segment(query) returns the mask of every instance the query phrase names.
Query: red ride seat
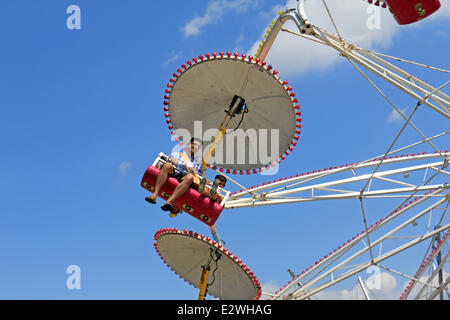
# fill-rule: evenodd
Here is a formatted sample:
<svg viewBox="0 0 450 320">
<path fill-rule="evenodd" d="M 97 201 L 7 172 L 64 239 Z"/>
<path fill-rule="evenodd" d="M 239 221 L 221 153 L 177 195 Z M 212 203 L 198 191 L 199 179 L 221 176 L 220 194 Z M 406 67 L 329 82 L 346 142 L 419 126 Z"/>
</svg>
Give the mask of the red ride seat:
<svg viewBox="0 0 450 320">
<path fill-rule="evenodd" d="M 208 196 L 200 194 L 196 189 L 189 188 L 184 194 L 173 202 L 174 207 L 188 213 L 203 222 L 210 226 L 214 225 L 223 209 L 221 205 L 208 197 Z M 147 169 L 141 181 L 141 186 L 153 193 L 156 180 L 156 178 L 160 170 L 151 164 Z M 165 200 L 171 195 L 176 187 L 179 183 L 178 180 L 169 176 L 166 182 L 161 189 L 160 193 L 158 196 Z"/>
<path fill-rule="evenodd" d="M 439 0 L 385 0 L 388 6 L 391 10 L 397 22 L 402 25 L 407 24 L 413 23 L 425 18 L 433 13 L 438 10 L 441 6 Z"/>
</svg>

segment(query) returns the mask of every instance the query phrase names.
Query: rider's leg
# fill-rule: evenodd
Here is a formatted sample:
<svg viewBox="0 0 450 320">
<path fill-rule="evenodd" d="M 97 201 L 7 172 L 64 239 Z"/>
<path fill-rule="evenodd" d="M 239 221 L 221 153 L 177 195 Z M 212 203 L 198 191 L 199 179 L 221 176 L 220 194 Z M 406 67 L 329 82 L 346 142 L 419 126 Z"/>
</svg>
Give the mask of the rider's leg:
<svg viewBox="0 0 450 320">
<path fill-rule="evenodd" d="M 188 174 L 183 177 L 181 182 L 174 190 L 174 191 L 171 196 L 167 199 L 166 204 L 171 204 L 184 193 L 185 193 L 194 180 L 194 176 L 192 174 Z"/>
<path fill-rule="evenodd" d="M 157 196 L 159 193 L 162 187 L 166 182 L 169 174 L 173 174 L 173 165 L 167 162 L 161 167 L 161 168 L 159 173 L 158 173 L 155 185 L 155 189 L 153 193 L 149 198 L 156 201 Z"/>
</svg>

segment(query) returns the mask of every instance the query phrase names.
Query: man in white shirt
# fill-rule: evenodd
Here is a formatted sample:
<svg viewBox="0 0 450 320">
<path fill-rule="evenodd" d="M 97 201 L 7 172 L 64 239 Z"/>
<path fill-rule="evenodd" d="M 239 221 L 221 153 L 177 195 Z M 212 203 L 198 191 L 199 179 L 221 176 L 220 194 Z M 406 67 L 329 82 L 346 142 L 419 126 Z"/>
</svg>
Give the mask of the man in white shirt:
<svg viewBox="0 0 450 320">
<path fill-rule="evenodd" d="M 169 211 L 176 214 L 172 203 L 183 194 L 184 194 L 194 181 L 195 174 L 201 174 L 202 172 L 201 162 L 195 156 L 198 149 L 202 146 L 202 142 L 196 138 L 192 138 L 190 142 L 190 151 L 187 147 L 181 152 L 172 152 L 168 160 L 161 168 L 156 180 L 154 194 L 144 199 L 152 204 L 156 204 L 156 199 L 162 187 L 166 183 L 168 175 L 169 176 L 175 177 L 180 183 L 175 189 L 171 196 L 167 199 L 165 203 L 161 208 L 164 211 Z"/>
</svg>

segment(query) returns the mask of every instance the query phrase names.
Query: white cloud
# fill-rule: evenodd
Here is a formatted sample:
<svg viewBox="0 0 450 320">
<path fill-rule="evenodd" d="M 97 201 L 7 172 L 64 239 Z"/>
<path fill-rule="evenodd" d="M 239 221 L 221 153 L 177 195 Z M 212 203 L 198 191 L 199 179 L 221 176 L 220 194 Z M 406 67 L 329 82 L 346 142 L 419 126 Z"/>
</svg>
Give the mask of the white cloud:
<svg viewBox="0 0 450 320">
<path fill-rule="evenodd" d="M 179 59 L 180 55 L 178 54 L 172 54 L 164 63 L 164 65 L 170 64 L 170 63 L 174 62 Z"/>
<path fill-rule="evenodd" d="M 424 285 L 424 284 L 417 282 L 416 283 L 411 291 L 408 296 L 407 299 L 415 299 L 417 295 Z M 430 287 L 426 287 L 422 292 L 419 298 L 421 300 L 427 299 L 428 297 L 435 289 Z M 434 286 L 435 287 L 439 287 L 439 280 L 438 276 L 435 276 L 431 282 L 430 280 L 430 285 Z M 424 283 L 428 283 L 428 277 L 426 276 L 422 276 L 419 280 Z M 402 289 L 402 293 L 410 283 L 412 281 L 406 281 L 403 286 Z M 444 271 L 443 273 L 443 277 L 444 281 L 448 278 L 449 275 L 450 274 Z M 435 299 L 439 299 L 439 295 L 436 296 Z M 445 290 L 444 293 L 445 295 Z"/>
<path fill-rule="evenodd" d="M 384 272 L 379 272 L 378 274 L 374 274 L 373 277 L 374 278 L 370 287 L 374 289 L 379 290 L 391 291 L 395 289 L 396 289 L 397 285 L 395 278 L 395 277 L 388 273 Z M 379 285 L 376 284 L 378 283 Z"/>
<path fill-rule="evenodd" d="M 233 10 L 239 12 L 243 12 L 247 11 L 250 5 L 254 5 L 258 1 L 244 0 L 215 0 L 209 2 L 205 12 L 202 16 L 198 16 L 190 20 L 183 28 L 183 32 L 186 37 L 193 36 L 199 34 L 203 28 L 211 24 L 219 22 L 225 10 Z"/>
<path fill-rule="evenodd" d="M 394 123 L 404 121 L 403 117 L 402 117 L 394 108 L 389 115 L 387 119 L 387 123 Z M 404 116 L 407 109 L 408 108 L 401 108 L 403 109 L 399 109 Z"/>
<path fill-rule="evenodd" d="M 243 48 L 246 47 L 245 39 L 244 35 L 241 34 L 237 39 L 235 42 L 235 46 L 232 51 L 233 52 L 245 52 L 246 49 Z"/>
<path fill-rule="evenodd" d="M 386 47 L 390 45 L 393 36 L 397 31 L 399 27 L 388 10 L 375 6 L 380 19 L 374 16 L 374 12 L 368 10 L 368 4 L 362 1 L 327 0 L 327 4 L 339 31 L 343 38 L 363 48 L 370 49 L 377 46 Z M 279 70 L 283 76 L 293 74 L 304 74 L 311 71 L 321 71 L 326 70 L 339 61 L 345 61 L 335 50 L 328 47 L 300 37 L 281 31 L 278 36 L 266 59 L 270 63 Z M 335 30 L 321 1 L 307 1 L 305 7 L 305 11 L 311 23 L 335 34 Z M 260 40 L 256 41 L 248 54 L 254 54 L 264 36 L 262 33 Z M 287 29 L 298 32 L 297 28 L 293 22 L 289 21 L 283 26 Z M 285 8 L 296 8 L 296 0 L 288 0 Z M 377 23 L 372 27 L 367 23 L 374 23 L 374 18 Z"/>
<path fill-rule="evenodd" d="M 376 286 L 372 286 L 365 280 L 365 284 L 368 294 L 371 300 L 394 300 L 398 299 L 400 295 L 400 291 L 397 287 L 397 283 L 395 277 L 388 273 L 384 272 L 380 272 L 372 276 L 371 283 L 377 284 Z M 359 284 L 358 283 L 350 290 L 345 289 L 341 290 L 327 290 L 319 293 L 314 296 L 313 299 L 326 300 L 363 300 L 365 297 Z"/>
<path fill-rule="evenodd" d="M 119 171 L 123 174 L 125 174 L 131 167 L 132 166 L 132 162 L 123 162 L 119 164 Z"/>
<path fill-rule="evenodd" d="M 243 42 L 244 40 L 244 36 L 241 34 L 236 41 L 237 44 L 239 44 Z"/>
<path fill-rule="evenodd" d="M 428 18 L 433 19 L 444 18 L 450 16 L 450 2 L 447 0 L 441 0 L 440 2 L 441 4 L 441 8 Z"/>
<path fill-rule="evenodd" d="M 270 281 L 263 284 L 262 285 L 262 292 L 265 293 L 273 294 L 278 290 L 280 286 L 276 284 L 277 283 L 273 280 Z M 270 298 L 272 296 L 264 295 L 264 293 L 261 297 L 261 300 L 265 300 Z"/>
</svg>

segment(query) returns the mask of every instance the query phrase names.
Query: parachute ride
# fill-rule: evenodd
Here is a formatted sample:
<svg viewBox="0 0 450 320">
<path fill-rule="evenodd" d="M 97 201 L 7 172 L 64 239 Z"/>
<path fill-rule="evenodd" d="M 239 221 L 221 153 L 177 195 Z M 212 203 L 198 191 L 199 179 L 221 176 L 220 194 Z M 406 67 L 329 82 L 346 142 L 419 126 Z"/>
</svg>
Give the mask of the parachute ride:
<svg viewBox="0 0 450 320">
<path fill-rule="evenodd" d="M 191 231 L 166 228 L 155 232 L 154 246 L 158 255 L 174 273 L 199 290 L 199 300 L 204 300 L 208 293 L 220 299 L 259 299 L 263 294 L 261 286 L 253 271 L 234 254 L 225 247 L 214 226 L 224 209 L 231 209 L 304 202 L 352 199 L 360 201 L 365 229 L 297 275 L 292 274 L 292 280 L 270 296 L 275 299 L 305 299 L 361 271 L 417 244 L 421 241 L 448 232 L 438 242 L 432 255 L 437 255 L 448 238 L 450 224 L 440 221 L 433 230 L 428 230 L 417 240 L 401 245 L 380 257 L 374 257 L 335 277 L 343 269 L 337 260 L 359 242 L 374 236 L 375 231 L 388 225 L 398 216 L 405 214 L 424 201 L 437 201 L 406 222 L 394 227 L 385 235 L 367 244 L 364 249 L 348 258 L 348 262 L 356 261 L 373 246 L 381 243 L 406 226 L 414 223 L 425 214 L 434 210 L 448 203 L 448 191 L 450 184 L 424 180 L 417 183 L 407 179 L 411 172 L 437 171 L 436 175 L 445 174 L 450 160 L 450 152 L 437 149 L 430 141 L 446 135 L 448 131 L 429 138 L 423 136 L 423 141 L 394 151 L 390 149 L 382 156 L 351 164 L 330 167 L 275 180 L 247 188 L 228 176 L 257 174 L 276 166 L 293 151 L 298 142 L 302 127 L 302 114 L 297 96 L 288 82 L 279 78 L 278 71 L 265 60 L 279 32 L 286 31 L 333 48 L 365 76 L 357 64 L 401 90 L 416 101 L 418 106 L 428 107 L 438 115 L 450 120 L 450 97 L 441 90 L 450 82 L 436 88 L 383 59 L 389 57 L 359 47 L 343 39 L 336 28 L 336 35 L 312 24 L 305 15 L 305 0 L 297 0 L 297 8 L 280 12 L 278 17 L 270 26 L 265 37 L 254 56 L 229 52 L 214 52 L 200 55 L 186 62 L 172 75 L 165 91 L 163 106 L 165 121 L 172 135 L 179 141 L 177 130 L 182 129 L 195 136 L 195 121 L 201 121 L 204 129 L 215 129 L 215 134 L 202 157 L 203 174 L 195 176 L 200 182 L 191 184 L 188 190 L 173 202 L 174 210 L 185 212 L 210 227 L 212 238 Z M 240 147 L 224 138 L 229 129 L 279 130 L 279 138 L 276 153 L 263 161 L 258 157 L 261 153 L 260 145 L 244 144 L 246 159 L 254 158 L 258 161 L 241 163 L 235 159 L 228 163 L 218 161 L 217 150 L 237 155 Z M 439 0 L 365 0 L 372 4 L 389 9 L 399 25 L 415 23 L 435 13 L 441 6 Z M 407 199 L 371 226 L 367 224 L 362 200 L 374 197 L 396 197 L 404 193 L 408 195 Z M 153 194 L 159 171 L 169 158 L 163 153 L 159 153 L 155 161 L 147 168 L 141 181 L 141 186 Z M 234 193 L 219 187 L 215 199 L 209 193 L 216 187 L 205 179 L 206 168 L 222 175 L 242 189 Z M 164 200 L 168 199 L 180 182 L 173 177 L 169 177 L 157 196 Z M 421 143 L 428 144 L 434 149 L 434 153 L 415 153 L 400 156 L 394 154 Z M 294 22 L 300 33 L 295 33 L 282 27 L 288 21 Z M 377 189 L 375 180 L 394 184 Z M 331 281 L 317 284 L 324 277 L 331 274 Z M 412 292 L 409 286 L 400 299 L 406 298 Z M 394 164 L 402 167 L 387 171 L 386 166 Z M 372 167 L 374 172 L 368 174 L 360 171 Z M 271 150 L 273 142 L 269 138 L 266 145 Z M 363 189 L 355 187 L 354 183 L 363 183 Z M 407 167 L 412 162 L 420 164 Z M 434 67 L 438 71 L 450 72 Z M 343 179 L 342 174 L 351 175 Z"/>
</svg>

